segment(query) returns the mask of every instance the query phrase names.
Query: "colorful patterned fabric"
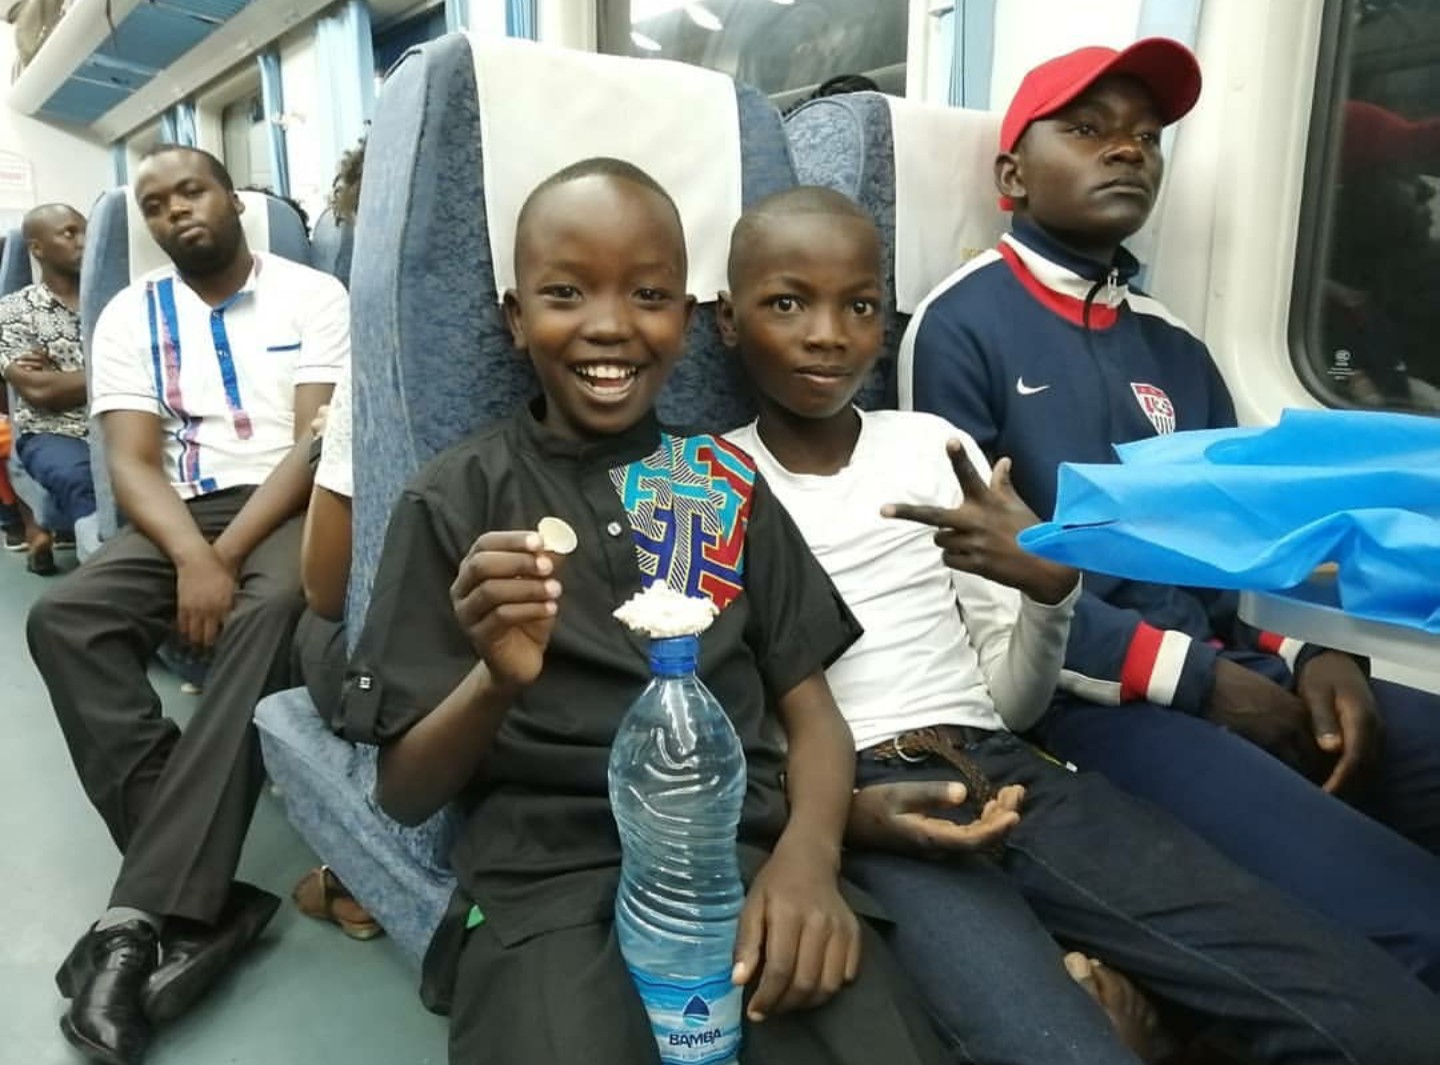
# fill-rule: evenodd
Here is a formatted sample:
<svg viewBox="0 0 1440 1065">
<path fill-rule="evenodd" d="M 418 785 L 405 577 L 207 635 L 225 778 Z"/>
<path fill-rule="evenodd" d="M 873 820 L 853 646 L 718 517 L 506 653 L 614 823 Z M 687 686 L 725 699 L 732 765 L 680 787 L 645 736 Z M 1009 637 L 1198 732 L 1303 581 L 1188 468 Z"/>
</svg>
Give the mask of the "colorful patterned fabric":
<svg viewBox="0 0 1440 1065">
<path fill-rule="evenodd" d="M 722 611 L 743 591 L 744 550 L 755 479 L 755 466 L 749 456 L 725 440 L 708 435 L 678 437 L 662 433 L 660 446 L 648 458 L 611 470 L 611 478 L 630 518 L 640 568 L 646 585 L 659 581 L 688 596 L 708 598 Z"/>
</svg>

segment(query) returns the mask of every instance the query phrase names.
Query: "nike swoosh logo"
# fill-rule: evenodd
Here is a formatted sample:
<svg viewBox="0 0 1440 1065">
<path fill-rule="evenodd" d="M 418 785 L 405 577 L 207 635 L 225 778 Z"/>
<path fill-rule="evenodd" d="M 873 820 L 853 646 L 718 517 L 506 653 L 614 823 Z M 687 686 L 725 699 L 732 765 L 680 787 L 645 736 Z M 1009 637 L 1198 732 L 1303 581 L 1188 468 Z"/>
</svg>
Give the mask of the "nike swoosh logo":
<svg viewBox="0 0 1440 1065">
<path fill-rule="evenodd" d="M 1045 391 L 1051 387 L 1049 384 L 1038 386 L 1027 386 L 1022 378 L 1017 378 L 1016 389 L 1017 393 L 1022 396 L 1027 396 L 1037 394 Z"/>
</svg>

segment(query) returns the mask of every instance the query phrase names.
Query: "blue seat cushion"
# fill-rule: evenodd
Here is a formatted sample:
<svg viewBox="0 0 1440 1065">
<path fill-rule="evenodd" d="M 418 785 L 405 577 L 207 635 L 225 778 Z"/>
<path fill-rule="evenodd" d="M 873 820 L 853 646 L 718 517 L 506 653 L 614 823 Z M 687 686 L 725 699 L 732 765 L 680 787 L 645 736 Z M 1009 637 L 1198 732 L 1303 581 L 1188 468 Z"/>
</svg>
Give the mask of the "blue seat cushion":
<svg viewBox="0 0 1440 1065">
<path fill-rule="evenodd" d="M 288 818 L 312 849 L 332 868 L 361 904 L 372 913 L 413 962 L 419 963 L 455 886 L 448 869 L 448 852 L 455 830 L 454 815 L 447 809 L 417 828 L 405 828 L 387 817 L 374 804 L 376 748 L 351 744 L 330 733 L 304 688 L 275 693 L 260 702 L 255 717 L 266 768 L 281 790 Z"/>
</svg>

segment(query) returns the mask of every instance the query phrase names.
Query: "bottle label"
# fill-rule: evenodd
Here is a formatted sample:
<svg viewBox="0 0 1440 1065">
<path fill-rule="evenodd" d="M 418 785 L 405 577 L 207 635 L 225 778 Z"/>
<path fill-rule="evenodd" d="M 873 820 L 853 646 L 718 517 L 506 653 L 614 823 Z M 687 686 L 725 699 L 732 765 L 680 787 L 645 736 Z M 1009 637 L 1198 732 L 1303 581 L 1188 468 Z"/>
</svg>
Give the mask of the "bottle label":
<svg viewBox="0 0 1440 1065">
<path fill-rule="evenodd" d="M 737 1060 L 741 1034 L 742 987 L 733 985 L 729 969 L 711 977 L 688 981 L 650 975 L 629 966 L 630 973 L 647 1011 L 663 1065 L 723 1065 Z"/>
</svg>

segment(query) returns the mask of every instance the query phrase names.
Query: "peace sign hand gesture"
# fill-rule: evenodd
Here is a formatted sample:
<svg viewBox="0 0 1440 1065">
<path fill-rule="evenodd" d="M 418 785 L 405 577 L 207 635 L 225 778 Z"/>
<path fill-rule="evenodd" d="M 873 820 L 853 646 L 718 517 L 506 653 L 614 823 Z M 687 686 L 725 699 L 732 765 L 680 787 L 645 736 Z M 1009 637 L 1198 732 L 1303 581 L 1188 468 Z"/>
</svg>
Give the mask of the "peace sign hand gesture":
<svg viewBox="0 0 1440 1065">
<path fill-rule="evenodd" d="M 1014 490 L 1010 480 L 1011 459 L 1002 457 L 996 464 L 988 484 L 980 476 L 960 439 L 951 439 L 946 446 L 962 492 L 962 502 L 951 508 L 910 504 L 890 504 L 881 509 L 883 516 L 935 526 L 935 543 L 942 549 L 944 562 L 952 568 L 974 574 L 1014 588 L 1040 604 L 1056 604 L 1065 598 L 1078 582 L 1078 571 L 1024 552 L 1015 541 L 1018 533 L 1040 521 Z"/>
</svg>

